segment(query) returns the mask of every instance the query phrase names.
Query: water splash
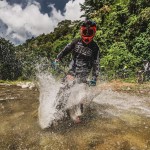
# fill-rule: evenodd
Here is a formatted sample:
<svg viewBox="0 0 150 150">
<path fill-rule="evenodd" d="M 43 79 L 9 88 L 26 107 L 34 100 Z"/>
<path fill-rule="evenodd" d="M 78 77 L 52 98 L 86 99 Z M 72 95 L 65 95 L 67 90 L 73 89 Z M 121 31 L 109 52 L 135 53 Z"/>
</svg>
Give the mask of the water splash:
<svg viewBox="0 0 150 150">
<path fill-rule="evenodd" d="M 39 83 L 39 87 L 40 95 L 39 99 L 40 103 L 39 108 L 39 121 L 41 128 L 48 128 L 51 124 L 54 119 L 55 119 L 54 115 L 56 112 L 56 110 L 54 106 L 56 100 L 56 96 L 58 92 L 61 85 L 60 84 L 60 83 L 55 80 L 52 75 L 47 73 L 48 74 L 44 74 L 41 73 L 37 74 L 37 76 Z"/>
<path fill-rule="evenodd" d="M 101 105 L 102 107 L 100 108 L 103 108 L 99 110 L 99 113 L 106 112 L 114 116 L 120 116 L 124 113 L 128 112 L 129 114 L 134 113 L 139 115 L 143 115 L 149 117 L 150 117 L 150 110 L 148 104 L 147 106 L 148 102 L 150 105 L 150 101 L 149 98 L 144 97 L 144 98 L 134 95 L 130 95 L 125 93 L 120 93 L 110 90 L 112 89 L 108 89 L 106 90 L 102 90 L 100 94 L 95 98 L 94 98 L 93 102 L 94 102 Z"/>
<path fill-rule="evenodd" d="M 57 99 L 57 95 L 60 89 L 63 85 L 63 84 L 56 80 L 51 74 L 47 72 L 48 73 L 38 73 L 37 76 L 38 81 L 39 85 L 39 89 L 40 95 L 39 99 L 40 103 L 39 108 L 39 123 L 42 129 L 47 128 L 51 126 L 52 124 L 61 119 L 65 116 L 64 111 L 63 111 L 56 109 L 57 103 L 58 103 Z M 74 86 L 67 91 L 68 92 L 70 93 L 65 105 L 65 109 L 64 107 L 65 110 L 71 109 L 70 114 L 72 119 L 75 120 L 77 116 L 83 115 L 82 114 L 79 105 L 84 99 L 87 95 L 88 92 L 86 91 L 88 90 L 85 85 L 86 84 L 75 84 Z"/>
<path fill-rule="evenodd" d="M 119 92 L 114 91 L 110 88 L 111 89 L 105 89 L 98 87 L 89 87 L 84 84 L 76 84 L 68 91 L 70 94 L 66 104 L 65 105 L 65 109 L 70 109 L 71 111 L 71 117 L 73 120 L 77 117 L 75 116 L 79 116 L 82 114 L 80 108 L 78 107 L 73 107 L 76 106 L 82 103 L 86 104 L 90 104 L 94 103 L 99 114 L 105 116 L 104 114 L 108 114 L 110 117 L 113 116 L 117 117 L 116 116 L 121 118 L 122 115 L 127 113 L 130 114 L 143 115 L 147 117 L 150 117 L 150 111 L 149 107 L 150 105 L 150 101 L 147 97 L 143 98 L 135 95 L 131 95 Z M 47 71 L 40 71 L 41 66 L 37 68 L 39 69 L 39 70 L 37 74 L 37 79 L 38 79 L 40 95 L 39 100 L 40 100 L 39 113 L 39 122 L 42 129 L 47 128 L 51 126 L 53 122 L 62 119 L 64 116 L 64 112 L 59 111 L 56 109 L 57 101 L 57 95 L 60 89 L 63 85 L 58 81 Z"/>
</svg>

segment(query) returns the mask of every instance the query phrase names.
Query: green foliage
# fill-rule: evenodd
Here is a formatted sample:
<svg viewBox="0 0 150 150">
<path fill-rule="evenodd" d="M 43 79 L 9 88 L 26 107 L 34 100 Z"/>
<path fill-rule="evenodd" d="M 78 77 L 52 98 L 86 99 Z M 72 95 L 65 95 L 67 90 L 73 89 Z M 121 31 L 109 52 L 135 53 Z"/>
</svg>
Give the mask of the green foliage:
<svg viewBox="0 0 150 150">
<path fill-rule="evenodd" d="M 101 59 L 101 66 L 103 66 L 108 75 L 112 77 L 112 76 L 116 75 L 117 72 L 119 72 L 124 69 L 124 67 L 128 68 L 128 69 L 133 71 L 134 70 L 138 60 L 133 54 L 129 52 L 127 48 L 125 43 L 123 42 L 117 42 L 113 44 L 108 51 L 108 54 Z"/>
<path fill-rule="evenodd" d="M 0 38 L 0 79 L 3 80 L 9 80 L 16 79 L 21 74 L 20 65 L 19 61 L 16 58 L 15 53 L 15 49 L 14 45 L 13 45 L 8 41 L 4 40 L 6 39 Z"/>
<path fill-rule="evenodd" d="M 141 62 L 145 59 L 146 60 L 150 60 L 150 34 L 146 33 L 141 33 L 140 36 L 136 37 L 134 41 L 135 45 L 134 43 L 133 49 L 134 50 L 132 50 L 135 55 L 139 58 L 140 58 Z"/>
<path fill-rule="evenodd" d="M 67 45 L 69 41 L 67 40 L 61 40 L 63 41 L 59 40 L 56 40 L 53 45 L 53 49 L 55 49 L 56 55 L 55 53 L 55 58 L 58 53 L 59 52 Z"/>
<path fill-rule="evenodd" d="M 97 24 L 97 30 L 96 34 L 94 38 L 97 42 L 100 48 L 101 55 L 101 59 L 100 66 L 103 66 L 103 68 L 109 77 L 115 78 L 119 71 L 120 73 L 125 66 L 129 69 L 129 76 L 132 76 L 137 68 L 142 65 L 142 60 L 146 59 L 150 61 L 150 4 L 149 0 L 85 0 L 84 4 L 81 5 L 81 10 L 85 12 L 81 17 L 85 17 L 94 20 Z M 53 30 L 55 31 L 48 34 L 44 34 L 37 36 L 39 37 L 29 39 L 23 44 L 15 47 L 7 41 L 0 39 L 0 42 L 3 43 L 1 47 L 0 71 L 4 73 L 3 78 L 5 75 L 10 79 L 14 79 L 10 74 L 18 71 L 14 71 L 9 68 L 14 68 L 10 64 L 13 62 L 18 63 L 17 65 L 22 74 L 22 78 L 27 79 L 31 76 L 35 74 L 35 70 L 36 64 L 41 63 L 48 64 L 55 59 L 57 54 L 70 42 L 75 38 L 80 37 L 79 29 L 81 22 L 77 21 L 72 22 L 69 20 L 65 20 L 57 24 L 59 25 Z M 63 64 L 68 66 L 70 59 L 70 55 L 65 58 Z M 9 60 L 7 59 L 6 55 L 9 55 Z M 17 77 L 17 75 L 14 76 Z"/>
<path fill-rule="evenodd" d="M 105 5 L 109 5 L 114 3 L 116 1 L 114 0 L 85 0 L 84 4 L 80 4 L 81 7 L 81 11 L 84 11 L 84 14 L 80 17 L 86 17 L 84 18 L 90 19 L 91 17 L 91 13 L 93 13 L 98 10 L 105 6 Z"/>
</svg>

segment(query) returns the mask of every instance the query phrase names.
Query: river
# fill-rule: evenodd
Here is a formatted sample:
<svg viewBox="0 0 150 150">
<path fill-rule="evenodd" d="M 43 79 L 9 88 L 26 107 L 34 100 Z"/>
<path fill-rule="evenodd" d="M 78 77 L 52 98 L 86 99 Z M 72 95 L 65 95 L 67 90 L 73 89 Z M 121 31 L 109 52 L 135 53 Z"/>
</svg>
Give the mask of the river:
<svg viewBox="0 0 150 150">
<path fill-rule="evenodd" d="M 131 87 L 126 88 L 129 92 L 114 90 L 108 86 L 98 87 L 101 92 L 97 96 L 86 110 L 84 115 L 82 117 L 82 122 L 78 124 L 73 123 L 70 119 L 66 120 L 60 122 L 55 128 L 51 128 L 43 130 L 40 127 L 38 119 L 39 97 L 39 90 L 36 88 L 23 88 L 19 86 L 15 85 L 5 84 L 0 84 L 0 150 L 150 150 L 150 100 L 149 95 L 139 94 L 130 92 Z"/>
</svg>

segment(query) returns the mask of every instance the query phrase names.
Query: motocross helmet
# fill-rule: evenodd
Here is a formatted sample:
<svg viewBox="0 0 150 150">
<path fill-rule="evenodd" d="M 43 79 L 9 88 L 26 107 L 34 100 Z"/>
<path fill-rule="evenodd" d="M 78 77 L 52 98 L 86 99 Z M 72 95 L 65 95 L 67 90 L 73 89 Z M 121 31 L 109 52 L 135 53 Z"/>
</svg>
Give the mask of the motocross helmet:
<svg viewBox="0 0 150 150">
<path fill-rule="evenodd" d="M 80 32 L 82 39 L 82 40 L 85 44 L 89 44 L 91 42 L 95 35 L 96 31 L 96 23 L 90 20 L 87 20 L 83 22 L 80 28 Z"/>
</svg>

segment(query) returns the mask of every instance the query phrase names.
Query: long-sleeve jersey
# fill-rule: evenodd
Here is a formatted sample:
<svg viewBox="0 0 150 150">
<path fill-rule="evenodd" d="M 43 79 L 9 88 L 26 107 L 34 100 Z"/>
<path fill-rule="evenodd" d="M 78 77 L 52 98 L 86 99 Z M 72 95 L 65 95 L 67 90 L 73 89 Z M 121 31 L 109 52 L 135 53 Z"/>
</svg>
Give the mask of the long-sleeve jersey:
<svg viewBox="0 0 150 150">
<path fill-rule="evenodd" d="M 99 60 L 100 62 L 99 53 L 99 48 L 97 44 L 93 41 L 88 44 L 83 43 L 81 39 L 77 39 L 67 45 L 57 56 L 57 59 L 63 59 L 67 54 L 72 53 L 72 60 L 70 64 L 71 64 L 71 71 L 73 71 L 74 75 L 78 77 L 85 77 L 89 76 L 89 75 L 92 69 L 92 76 L 95 81 L 97 77 L 99 72 Z"/>
</svg>

